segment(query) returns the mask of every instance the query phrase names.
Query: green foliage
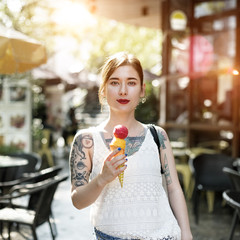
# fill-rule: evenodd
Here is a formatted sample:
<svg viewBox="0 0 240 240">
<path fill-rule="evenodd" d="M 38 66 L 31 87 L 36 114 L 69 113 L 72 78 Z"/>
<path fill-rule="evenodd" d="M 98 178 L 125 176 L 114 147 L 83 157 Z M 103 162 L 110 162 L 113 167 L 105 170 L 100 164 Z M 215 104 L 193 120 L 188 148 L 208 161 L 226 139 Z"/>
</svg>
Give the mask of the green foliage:
<svg viewBox="0 0 240 240">
<path fill-rule="evenodd" d="M 22 149 L 17 146 L 13 145 L 0 145 L 0 155 L 9 155 L 9 154 L 18 152 L 22 150 Z"/>
<path fill-rule="evenodd" d="M 97 25 L 92 29 L 92 33 L 88 36 L 88 41 L 92 43 L 89 48 L 89 57 L 87 61 L 87 68 L 94 72 L 97 72 L 104 61 L 106 57 L 117 52 L 122 51 L 126 51 L 135 54 L 140 60 L 144 69 L 148 69 L 150 70 L 158 64 L 160 63 L 160 46 L 161 34 L 160 30 L 143 28 L 144 27 L 137 27 L 130 25 L 107 20 L 105 19 L 99 19 Z M 82 54 L 79 52 L 79 56 Z"/>
<path fill-rule="evenodd" d="M 146 102 L 144 103 L 140 103 L 137 108 L 135 112 L 135 115 L 136 119 L 144 123 L 154 123 L 156 124 L 159 118 L 159 102 L 158 98 L 154 92 L 151 83 L 146 83 Z"/>
</svg>

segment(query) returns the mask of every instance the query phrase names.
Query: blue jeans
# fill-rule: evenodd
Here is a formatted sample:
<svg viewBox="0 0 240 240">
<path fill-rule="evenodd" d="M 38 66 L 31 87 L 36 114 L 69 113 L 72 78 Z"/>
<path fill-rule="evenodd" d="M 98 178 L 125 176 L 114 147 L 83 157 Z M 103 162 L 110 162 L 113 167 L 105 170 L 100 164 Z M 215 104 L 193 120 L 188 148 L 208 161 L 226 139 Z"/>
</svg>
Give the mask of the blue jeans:
<svg viewBox="0 0 240 240">
<path fill-rule="evenodd" d="M 128 239 L 124 239 L 120 238 L 111 236 L 104 233 L 100 231 L 95 228 L 94 229 L 96 237 L 97 240 L 126 240 Z M 169 236 L 168 237 L 164 237 L 163 239 L 160 240 L 170 240 L 175 238 Z M 140 240 L 138 239 L 130 239 L 133 240 Z"/>
<path fill-rule="evenodd" d="M 111 236 L 104 233 L 100 231 L 95 228 L 94 229 L 96 237 L 97 240 L 124 240 L 124 239 L 116 237 Z M 137 239 L 130 239 L 133 240 L 139 240 Z"/>
</svg>

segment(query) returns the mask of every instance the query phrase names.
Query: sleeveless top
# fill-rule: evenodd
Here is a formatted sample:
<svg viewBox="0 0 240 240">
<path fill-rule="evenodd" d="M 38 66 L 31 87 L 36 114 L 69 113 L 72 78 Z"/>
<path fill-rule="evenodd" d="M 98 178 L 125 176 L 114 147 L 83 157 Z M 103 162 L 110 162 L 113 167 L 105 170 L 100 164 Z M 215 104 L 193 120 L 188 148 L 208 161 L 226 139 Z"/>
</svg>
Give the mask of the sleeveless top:
<svg viewBox="0 0 240 240">
<path fill-rule="evenodd" d="M 124 172 L 123 188 L 121 188 L 118 178 L 106 185 L 96 201 L 92 204 L 90 212 L 90 218 L 94 227 L 106 234 L 124 239 L 159 240 L 171 239 L 176 240 L 181 240 L 181 233 L 177 222 L 169 204 L 167 196 L 162 185 L 162 177 L 160 173 L 160 163 L 157 146 L 153 139 L 152 135 L 149 129 L 148 129 L 144 140 L 139 150 L 132 155 L 128 157 L 127 168 Z M 97 127 L 91 130 L 94 142 L 93 165 L 90 180 L 97 176 L 101 171 L 105 158 L 110 152 L 105 143 Z"/>
</svg>

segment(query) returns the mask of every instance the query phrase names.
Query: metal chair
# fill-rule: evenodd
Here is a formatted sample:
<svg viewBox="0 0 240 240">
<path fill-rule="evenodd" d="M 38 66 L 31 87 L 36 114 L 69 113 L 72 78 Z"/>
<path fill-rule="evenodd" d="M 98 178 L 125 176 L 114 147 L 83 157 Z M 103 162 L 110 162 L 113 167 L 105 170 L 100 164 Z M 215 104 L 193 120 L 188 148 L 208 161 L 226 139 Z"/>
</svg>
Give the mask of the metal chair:
<svg viewBox="0 0 240 240">
<path fill-rule="evenodd" d="M 223 197 L 227 204 L 233 208 L 234 209 L 234 213 L 232 221 L 232 224 L 228 240 L 232 240 L 233 238 L 237 223 L 240 221 L 240 191 L 232 190 L 227 190 L 223 192 Z"/>
<path fill-rule="evenodd" d="M 23 173 L 27 173 L 39 171 L 41 166 L 42 160 L 39 154 L 32 152 L 29 153 L 25 152 L 21 152 L 17 153 L 14 153 L 10 154 L 10 156 L 18 158 L 20 158 L 28 160 L 28 164 L 20 169 L 19 170 L 17 173 L 17 178 L 21 177 Z"/>
<path fill-rule="evenodd" d="M 199 209 L 198 211 L 199 206 L 200 192 L 207 192 L 208 201 L 209 205 L 209 211 L 212 212 L 214 204 L 214 196 L 215 192 L 222 192 L 227 189 L 230 189 L 231 183 L 229 179 L 223 172 L 223 167 L 227 167 L 232 168 L 233 159 L 229 156 L 222 154 L 215 154 L 201 154 L 193 159 L 192 164 L 194 171 L 194 177 L 195 183 L 193 195 L 193 210 L 195 217 L 195 222 L 198 223 L 199 217 Z"/>
<path fill-rule="evenodd" d="M 48 222 L 51 231 L 52 239 L 55 239 L 57 233 L 55 224 L 53 224 L 54 220 L 52 217 L 51 205 L 54 198 L 55 193 L 59 184 L 67 179 L 69 175 L 64 175 L 60 176 L 55 176 L 54 178 L 50 178 L 40 182 L 30 184 L 20 185 L 15 186 L 10 190 L 9 194 L 4 196 L 0 198 L 0 200 L 9 200 L 10 202 L 9 206 L 2 209 L 0 209 L 0 224 L 7 224 L 8 228 L 8 236 L 11 240 L 11 229 L 14 223 L 27 225 L 31 227 L 32 232 L 34 240 L 37 240 L 36 228 L 46 222 Z M 25 196 L 30 196 L 29 204 L 30 208 L 17 207 L 12 204 L 12 200 Z M 33 204 L 31 204 L 31 196 L 35 196 L 38 195 L 37 201 Z"/>
<path fill-rule="evenodd" d="M 223 171 L 229 178 L 232 184 L 232 186 L 231 190 L 228 190 L 223 193 L 223 198 L 229 206 L 231 206 L 234 210 L 234 211 L 231 228 L 229 235 L 229 240 L 232 240 L 233 238 L 236 226 L 240 219 L 240 174 L 239 172 L 235 170 L 230 168 L 225 167 L 224 166 Z"/>
<path fill-rule="evenodd" d="M 232 190 L 235 190 L 240 191 L 240 173 L 237 171 L 231 168 L 225 167 L 224 166 L 223 171 L 229 178 L 231 182 L 232 186 Z"/>
<path fill-rule="evenodd" d="M 10 181 L 0 182 L 0 189 L 1 195 L 7 194 L 11 187 L 12 187 L 16 185 L 23 184 L 29 182 L 37 182 L 42 181 L 48 178 L 56 176 L 63 168 L 62 166 L 58 165 L 57 166 L 51 167 L 40 171 L 27 173 L 23 173 L 21 177 L 17 179 Z"/>
</svg>

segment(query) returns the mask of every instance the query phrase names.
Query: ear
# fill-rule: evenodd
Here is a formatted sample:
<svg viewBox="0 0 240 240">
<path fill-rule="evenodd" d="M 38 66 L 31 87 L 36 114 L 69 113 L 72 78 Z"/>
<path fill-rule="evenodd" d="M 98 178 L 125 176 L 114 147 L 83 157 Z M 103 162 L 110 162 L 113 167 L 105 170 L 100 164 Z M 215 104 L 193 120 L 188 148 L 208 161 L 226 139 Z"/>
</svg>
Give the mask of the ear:
<svg viewBox="0 0 240 240">
<path fill-rule="evenodd" d="M 145 95 L 146 84 L 144 82 L 141 88 L 141 90 L 140 97 L 144 97 Z"/>
</svg>

